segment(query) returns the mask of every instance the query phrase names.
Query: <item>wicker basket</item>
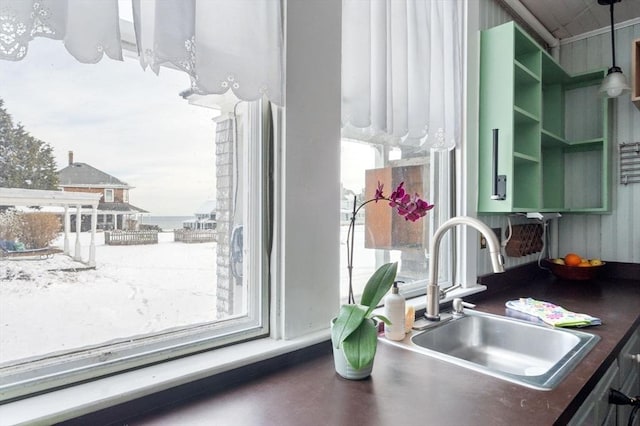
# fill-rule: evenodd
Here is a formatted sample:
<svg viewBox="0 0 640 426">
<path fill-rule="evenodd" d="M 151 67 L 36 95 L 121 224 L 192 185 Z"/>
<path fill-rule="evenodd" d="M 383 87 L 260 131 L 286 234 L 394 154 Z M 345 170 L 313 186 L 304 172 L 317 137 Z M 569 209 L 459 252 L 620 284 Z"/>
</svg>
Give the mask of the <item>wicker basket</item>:
<svg viewBox="0 0 640 426">
<path fill-rule="evenodd" d="M 556 277 L 566 280 L 592 280 L 596 278 L 599 272 L 605 264 L 604 261 L 601 265 L 585 266 L 570 266 L 553 263 L 550 259 L 546 259 L 546 263 L 549 268 Z"/>
</svg>

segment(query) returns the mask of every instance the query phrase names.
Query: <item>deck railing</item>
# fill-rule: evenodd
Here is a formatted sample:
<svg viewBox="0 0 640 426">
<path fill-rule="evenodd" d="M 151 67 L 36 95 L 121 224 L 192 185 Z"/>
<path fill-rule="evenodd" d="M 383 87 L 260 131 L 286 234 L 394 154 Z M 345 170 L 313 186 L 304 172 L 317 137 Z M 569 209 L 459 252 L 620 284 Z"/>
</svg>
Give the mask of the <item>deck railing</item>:
<svg viewBox="0 0 640 426">
<path fill-rule="evenodd" d="M 178 242 L 191 243 L 214 242 L 216 241 L 216 230 L 197 230 L 179 229 L 175 229 L 174 232 L 174 241 Z"/>
<path fill-rule="evenodd" d="M 158 231 L 110 231 L 104 233 L 105 239 L 105 245 L 133 245 L 154 244 L 158 243 Z"/>
</svg>

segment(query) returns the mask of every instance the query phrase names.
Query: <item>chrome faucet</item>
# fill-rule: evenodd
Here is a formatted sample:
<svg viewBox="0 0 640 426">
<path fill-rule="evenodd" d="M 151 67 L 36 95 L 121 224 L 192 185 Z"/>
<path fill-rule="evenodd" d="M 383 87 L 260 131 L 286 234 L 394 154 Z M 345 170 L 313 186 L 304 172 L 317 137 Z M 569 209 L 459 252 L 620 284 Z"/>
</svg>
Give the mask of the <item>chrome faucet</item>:
<svg viewBox="0 0 640 426">
<path fill-rule="evenodd" d="M 489 248 L 493 270 L 497 273 L 505 271 L 503 265 L 504 261 L 500 251 L 500 245 L 494 232 L 485 224 L 477 219 L 460 215 L 459 217 L 454 217 L 444 222 L 435 232 L 431 239 L 430 244 L 429 278 L 427 286 L 426 307 L 426 311 L 425 316 L 427 320 L 436 321 L 440 319 L 439 311 L 440 293 L 437 280 L 438 274 L 438 258 L 440 242 L 443 236 L 449 229 L 459 225 L 467 225 L 473 227 L 486 238 Z"/>
</svg>

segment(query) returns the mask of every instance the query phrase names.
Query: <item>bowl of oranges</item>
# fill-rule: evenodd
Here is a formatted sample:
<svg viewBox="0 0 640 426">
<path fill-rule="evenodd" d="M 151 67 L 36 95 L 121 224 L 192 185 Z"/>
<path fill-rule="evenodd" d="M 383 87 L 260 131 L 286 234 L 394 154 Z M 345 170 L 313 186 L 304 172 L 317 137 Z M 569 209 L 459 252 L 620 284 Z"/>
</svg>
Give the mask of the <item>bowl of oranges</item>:
<svg viewBox="0 0 640 426">
<path fill-rule="evenodd" d="M 546 259 L 553 274 L 559 278 L 567 280 L 591 280 L 596 278 L 597 274 L 606 263 L 599 259 L 590 259 L 584 258 L 575 253 L 568 253 L 562 258 Z"/>
</svg>

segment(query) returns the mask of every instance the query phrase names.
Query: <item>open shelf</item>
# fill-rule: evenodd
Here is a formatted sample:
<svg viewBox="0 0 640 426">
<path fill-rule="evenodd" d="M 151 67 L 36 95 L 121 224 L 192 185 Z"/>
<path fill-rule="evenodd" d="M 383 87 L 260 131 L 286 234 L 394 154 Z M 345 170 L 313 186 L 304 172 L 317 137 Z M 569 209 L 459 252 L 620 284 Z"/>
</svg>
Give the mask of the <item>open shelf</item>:
<svg viewBox="0 0 640 426">
<path fill-rule="evenodd" d="M 566 151 L 576 152 L 585 151 L 602 150 L 604 143 L 604 139 L 600 138 L 584 140 L 569 142 L 565 150 Z"/>
<path fill-rule="evenodd" d="M 518 163 L 514 168 L 513 204 L 520 207 L 534 210 L 540 208 L 540 166 L 539 162 L 527 161 L 515 161 Z M 519 159 L 516 156 L 514 160 Z"/>
<path fill-rule="evenodd" d="M 541 131 L 541 144 L 543 148 L 546 147 L 563 146 L 567 145 L 567 141 L 561 137 L 543 128 Z"/>
<path fill-rule="evenodd" d="M 533 71 L 517 60 L 514 60 L 515 79 L 524 83 L 528 82 L 531 84 L 536 84 L 540 82 L 540 77 Z"/>
<path fill-rule="evenodd" d="M 526 110 L 514 104 L 513 110 L 514 109 L 514 123 L 538 122 L 538 116 L 533 114 Z"/>
<path fill-rule="evenodd" d="M 548 209 L 556 211 L 564 210 L 564 160 L 563 147 L 558 144 L 546 147 L 542 149 L 542 204 L 544 209 Z"/>
<path fill-rule="evenodd" d="M 598 95 L 598 89 L 606 70 L 601 69 L 577 74 L 569 74 L 516 23 L 510 22 L 482 32 L 480 70 L 480 119 L 478 179 L 478 211 L 482 213 L 503 213 L 529 211 L 561 211 L 603 213 L 609 209 L 609 119 L 608 100 Z M 507 191 L 505 200 L 491 199 L 492 164 L 498 165 L 498 174 L 506 175 Z M 499 129 L 499 148 L 497 164 L 492 152 L 492 129 Z M 640 77 L 638 77 L 638 92 L 640 105 Z M 640 38 L 636 53 L 640 59 Z"/>
<path fill-rule="evenodd" d="M 573 211 L 591 209 L 604 208 L 604 191 L 608 189 L 603 184 L 603 180 L 608 181 L 605 177 L 607 170 L 603 165 L 605 161 L 601 143 L 598 149 L 587 149 L 574 150 L 576 149 L 565 150 L 563 158 L 565 174 L 564 179 L 565 193 L 564 202 L 565 208 Z M 594 148 L 594 144 L 582 145 Z"/>
<path fill-rule="evenodd" d="M 514 40 L 514 60 L 518 62 L 531 71 L 536 76 L 539 78 L 541 73 L 541 53 L 539 48 L 537 45 L 529 36 L 522 32 L 517 32 L 513 38 Z"/>
<path fill-rule="evenodd" d="M 542 127 L 551 134 L 556 135 L 561 138 L 563 138 L 564 132 L 564 110 L 561 108 L 564 103 L 564 90 L 562 84 L 548 84 L 546 81 L 542 86 L 542 111 L 541 115 Z"/>
<path fill-rule="evenodd" d="M 519 165 L 519 164 L 534 163 L 539 163 L 539 161 L 537 157 L 535 157 L 515 151 L 513 155 L 514 159 L 514 164 Z"/>
<path fill-rule="evenodd" d="M 544 84 L 553 85 L 563 84 L 567 82 L 570 78 L 567 72 L 550 56 L 544 52 L 541 59 L 542 73 L 542 80 L 546 83 Z"/>
<path fill-rule="evenodd" d="M 541 95 L 539 78 L 520 66 L 516 65 L 514 67 L 514 105 L 538 119 L 540 115 Z"/>
</svg>

